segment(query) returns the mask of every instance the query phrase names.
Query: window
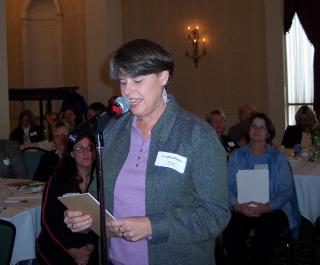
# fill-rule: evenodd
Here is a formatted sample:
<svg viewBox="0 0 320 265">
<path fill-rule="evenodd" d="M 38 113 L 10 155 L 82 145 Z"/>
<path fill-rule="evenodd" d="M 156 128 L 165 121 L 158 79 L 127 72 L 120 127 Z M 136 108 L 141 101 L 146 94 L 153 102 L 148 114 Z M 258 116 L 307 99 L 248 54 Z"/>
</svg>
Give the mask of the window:
<svg viewBox="0 0 320 265">
<path fill-rule="evenodd" d="M 289 125 L 295 125 L 295 114 L 297 110 L 301 105 L 306 104 L 313 108 L 314 91 L 313 68 L 314 49 L 307 37 L 296 14 L 295 15 L 292 22 L 292 26 L 286 36 L 287 69 L 288 90 L 287 93 L 287 105 L 288 121 Z"/>
</svg>

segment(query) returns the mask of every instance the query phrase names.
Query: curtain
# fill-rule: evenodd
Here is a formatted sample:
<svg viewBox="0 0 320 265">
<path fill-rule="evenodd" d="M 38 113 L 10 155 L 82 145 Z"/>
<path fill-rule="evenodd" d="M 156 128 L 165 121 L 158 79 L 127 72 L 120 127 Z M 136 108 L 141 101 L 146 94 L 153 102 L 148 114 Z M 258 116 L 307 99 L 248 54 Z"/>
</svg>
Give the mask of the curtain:
<svg viewBox="0 0 320 265">
<path fill-rule="evenodd" d="M 313 103 L 314 99 L 314 86 L 313 73 L 314 47 L 307 38 L 307 37 L 296 14 L 292 21 L 292 25 L 289 31 L 286 35 L 287 68 L 288 82 L 288 119 L 289 125 L 295 125 L 295 113 L 302 104 L 309 103 Z M 290 105 L 293 104 L 298 104 L 301 103 L 300 105 Z"/>
<path fill-rule="evenodd" d="M 284 29 L 286 33 L 290 29 L 293 17 L 296 12 L 307 36 L 310 41 L 314 47 L 314 61 L 313 65 L 314 79 L 314 109 L 319 117 L 320 111 L 320 48 L 320 34 L 319 19 L 318 19 L 320 12 L 320 0 L 284 0 Z"/>
</svg>

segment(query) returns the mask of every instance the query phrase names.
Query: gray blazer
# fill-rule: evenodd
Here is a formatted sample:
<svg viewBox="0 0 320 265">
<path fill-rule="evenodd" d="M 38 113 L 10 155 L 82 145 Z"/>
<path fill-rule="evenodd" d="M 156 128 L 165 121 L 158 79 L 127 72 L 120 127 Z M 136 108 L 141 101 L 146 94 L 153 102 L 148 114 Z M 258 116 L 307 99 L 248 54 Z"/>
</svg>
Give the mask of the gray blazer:
<svg viewBox="0 0 320 265">
<path fill-rule="evenodd" d="M 166 109 L 153 129 L 150 146 L 146 177 L 146 214 L 150 219 L 152 227 L 152 237 L 148 242 L 149 265 L 171 265 L 195 265 L 215 264 L 214 253 L 214 244 L 217 237 L 228 223 L 230 216 L 228 204 L 228 199 L 226 165 L 226 154 L 219 140 L 211 126 L 181 109 L 171 95 L 170 100 Z M 123 115 L 120 119 L 109 122 L 104 132 L 103 169 L 104 173 L 105 203 L 107 209 L 112 213 L 113 209 L 114 188 L 117 177 L 128 155 L 130 144 L 130 134 L 133 117 L 131 113 Z M 171 168 L 154 165 L 159 151 L 180 155 L 187 158 L 185 170 L 182 174 Z"/>
<path fill-rule="evenodd" d="M 22 153 L 19 148 L 19 146 L 18 142 L 6 140 L 0 140 L 0 178 L 26 178 L 27 174 L 26 173 L 26 167 Z"/>
</svg>

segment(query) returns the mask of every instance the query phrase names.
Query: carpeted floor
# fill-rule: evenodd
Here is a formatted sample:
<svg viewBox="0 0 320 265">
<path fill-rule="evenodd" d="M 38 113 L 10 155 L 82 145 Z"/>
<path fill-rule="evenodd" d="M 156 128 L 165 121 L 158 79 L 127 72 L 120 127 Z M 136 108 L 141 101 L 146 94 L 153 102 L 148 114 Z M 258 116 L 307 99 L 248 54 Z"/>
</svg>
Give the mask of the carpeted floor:
<svg viewBox="0 0 320 265">
<path fill-rule="evenodd" d="M 310 222 L 303 218 L 302 218 L 300 230 L 300 234 L 299 239 L 293 242 L 292 257 L 292 265 L 320 265 L 320 229 L 318 226 L 317 230 Z M 279 246 L 278 250 L 280 255 L 275 255 L 273 260 L 272 265 L 281 265 L 286 264 L 286 251 L 284 246 Z"/>
<path fill-rule="evenodd" d="M 290 265 L 320 265 L 320 226 L 316 229 L 310 222 L 303 218 L 302 219 L 299 240 L 294 240 L 291 245 L 291 261 Z M 287 249 L 284 241 L 281 241 L 275 250 L 271 265 L 287 265 Z M 226 258 L 221 254 L 217 253 L 217 265 L 227 265 Z"/>
</svg>

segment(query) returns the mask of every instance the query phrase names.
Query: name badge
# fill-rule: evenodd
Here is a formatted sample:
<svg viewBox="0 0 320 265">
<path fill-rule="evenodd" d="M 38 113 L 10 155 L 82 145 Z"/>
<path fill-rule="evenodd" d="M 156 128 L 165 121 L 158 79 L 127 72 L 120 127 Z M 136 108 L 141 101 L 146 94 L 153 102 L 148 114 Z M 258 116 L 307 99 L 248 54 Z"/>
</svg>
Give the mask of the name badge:
<svg viewBox="0 0 320 265">
<path fill-rule="evenodd" d="M 34 131 L 30 133 L 30 136 L 36 136 L 38 134 L 36 133 L 38 132 Z"/>
<path fill-rule="evenodd" d="M 180 173 L 184 173 L 186 165 L 187 159 L 186 157 L 181 156 L 177 154 L 166 152 L 159 151 L 156 158 L 155 165 L 158 166 L 167 167 L 175 170 L 179 172 Z"/>
<path fill-rule="evenodd" d="M 268 164 L 255 164 L 254 167 L 254 169 L 268 169 Z"/>
</svg>

